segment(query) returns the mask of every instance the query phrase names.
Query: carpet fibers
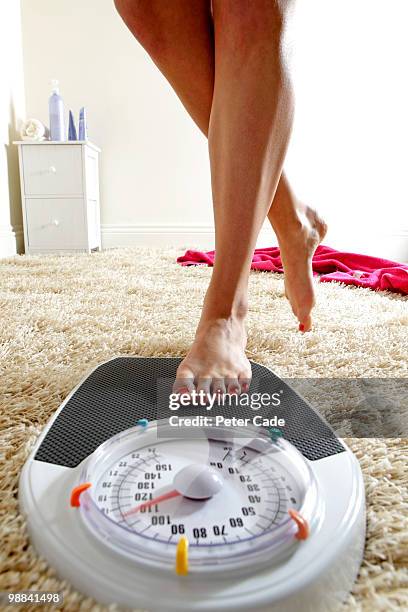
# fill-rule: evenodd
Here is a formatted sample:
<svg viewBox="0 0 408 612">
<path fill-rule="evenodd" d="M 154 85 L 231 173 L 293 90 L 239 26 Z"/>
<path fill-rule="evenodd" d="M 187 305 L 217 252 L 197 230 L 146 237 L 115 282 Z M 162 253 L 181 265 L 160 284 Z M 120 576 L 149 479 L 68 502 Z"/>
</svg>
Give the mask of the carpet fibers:
<svg viewBox="0 0 408 612">
<path fill-rule="evenodd" d="M 65 397 L 91 367 L 116 355 L 161 356 L 183 356 L 188 349 L 199 314 L 205 288 L 211 272 L 208 268 L 181 268 L 174 259 L 185 250 L 125 249 L 92 254 L 58 257 L 18 257 L 0 260 L 0 303 L 2 319 L 0 329 L 0 491 L 0 590 L 32 589 L 64 592 L 64 610 L 109 610 L 83 596 L 57 577 L 45 561 L 38 557 L 28 541 L 23 517 L 18 512 L 17 491 L 20 470 L 42 428 Z M 282 276 L 268 273 L 252 273 L 251 277 L 248 357 L 268 366 L 283 377 L 408 377 L 408 303 L 404 298 L 391 294 L 329 284 L 318 284 L 314 331 L 300 335 L 285 298 Z M 408 441 L 403 439 L 352 439 L 348 442 L 360 461 L 365 480 L 368 506 L 367 539 L 364 562 L 358 579 L 344 610 L 373 611 L 408 610 Z"/>
</svg>

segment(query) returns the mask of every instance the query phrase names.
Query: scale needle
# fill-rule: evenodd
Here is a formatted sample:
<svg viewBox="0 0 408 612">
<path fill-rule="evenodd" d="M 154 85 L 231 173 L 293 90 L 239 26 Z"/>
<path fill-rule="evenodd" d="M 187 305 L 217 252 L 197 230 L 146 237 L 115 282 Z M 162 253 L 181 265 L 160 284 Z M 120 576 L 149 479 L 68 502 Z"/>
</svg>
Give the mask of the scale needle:
<svg viewBox="0 0 408 612">
<path fill-rule="evenodd" d="M 144 502 L 123 514 L 124 518 L 137 512 L 148 508 L 163 501 L 165 501 L 181 495 L 180 491 L 175 490 L 171 490 L 171 491 L 165 494 L 159 496 L 148 501 Z"/>
<path fill-rule="evenodd" d="M 142 503 L 123 514 L 124 518 L 137 512 L 148 508 L 159 503 L 173 498 L 179 496 L 183 496 L 190 499 L 205 501 L 213 497 L 222 487 L 223 482 L 219 474 L 206 465 L 200 464 L 190 464 L 181 469 L 175 476 L 173 480 L 174 489 L 166 493 L 155 498 Z"/>
</svg>

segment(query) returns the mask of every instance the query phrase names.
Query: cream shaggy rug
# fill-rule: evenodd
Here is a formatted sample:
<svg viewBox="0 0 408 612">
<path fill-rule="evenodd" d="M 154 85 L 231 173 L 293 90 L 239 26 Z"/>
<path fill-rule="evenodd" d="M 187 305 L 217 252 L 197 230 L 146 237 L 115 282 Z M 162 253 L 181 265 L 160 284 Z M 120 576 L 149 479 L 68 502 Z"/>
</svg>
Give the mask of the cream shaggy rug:
<svg viewBox="0 0 408 612">
<path fill-rule="evenodd" d="M 174 260 L 184 249 L 163 251 L 131 249 L 64 257 L 17 257 L 0 261 L 0 302 L 2 323 L 0 331 L 1 481 L 0 512 L 0 590 L 35 589 L 64 592 L 64 610 L 108 610 L 81 595 L 57 577 L 45 561 L 39 559 L 27 540 L 24 521 L 18 512 L 17 487 L 20 470 L 42 428 L 67 394 L 91 367 L 118 354 L 146 356 L 183 356 L 188 349 L 199 314 L 204 291 L 211 272 L 208 268 L 181 268 Z M 331 284 L 319 284 L 314 331 L 301 336 L 284 296 L 282 276 L 268 273 L 252 273 L 251 281 L 248 354 L 252 359 L 268 366 L 283 377 L 408 377 L 408 302 L 399 296 Z M 344 610 L 369 611 L 408 610 L 408 440 L 353 439 L 349 442 L 361 463 L 365 478 L 368 504 L 368 535 L 364 561 L 357 584 Z"/>
</svg>

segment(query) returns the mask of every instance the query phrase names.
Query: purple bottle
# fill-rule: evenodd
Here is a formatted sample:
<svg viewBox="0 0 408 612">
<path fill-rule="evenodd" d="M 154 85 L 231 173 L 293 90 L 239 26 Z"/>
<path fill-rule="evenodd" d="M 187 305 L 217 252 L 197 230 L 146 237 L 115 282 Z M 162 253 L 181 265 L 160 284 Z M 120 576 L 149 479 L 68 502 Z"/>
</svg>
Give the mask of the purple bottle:
<svg viewBox="0 0 408 612">
<path fill-rule="evenodd" d="M 57 80 L 52 80 L 52 94 L 49 99 L 49 108 L 50 130 L 50 139 L 53 141 L 65 141 L 64 110 L 63 102 L 61 97 L 59 94 L 59 85 Z"/>
</svg>

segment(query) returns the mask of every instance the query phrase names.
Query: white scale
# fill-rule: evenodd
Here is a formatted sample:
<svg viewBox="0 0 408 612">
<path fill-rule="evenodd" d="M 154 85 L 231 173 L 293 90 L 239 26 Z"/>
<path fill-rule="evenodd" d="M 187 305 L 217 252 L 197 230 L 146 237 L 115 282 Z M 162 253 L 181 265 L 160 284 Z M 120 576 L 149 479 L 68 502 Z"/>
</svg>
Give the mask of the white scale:
<svg viewBox="0 0 408 612">
<path fill-rule="evenodd" d="M 73 391 L 45 429 L 23 470 L 20 482 L 20 501 L 35 547 L 64 578 L 80 591 L 106 604 L 115 603 L 123 607 L 163 611 L 206 611 L 267 610 L 283 612 L 327 612 L 338 610 L 351 588 L 361 565 L 365 534 L 365 508 L 363 478 L 357 460 L 344 444 L 344 451 L 311 462 L 277 432 L 264 430 L 207 428 L 200 439 L 175 439 L 169 422 L 140 420 L 133 426 L 106 440 L 74 469 L 34 458 L 52 425 L 76 390 Z"/>
</svg>

